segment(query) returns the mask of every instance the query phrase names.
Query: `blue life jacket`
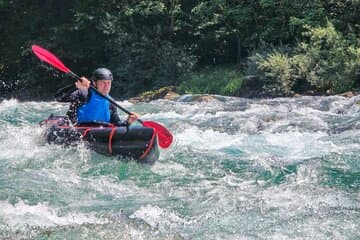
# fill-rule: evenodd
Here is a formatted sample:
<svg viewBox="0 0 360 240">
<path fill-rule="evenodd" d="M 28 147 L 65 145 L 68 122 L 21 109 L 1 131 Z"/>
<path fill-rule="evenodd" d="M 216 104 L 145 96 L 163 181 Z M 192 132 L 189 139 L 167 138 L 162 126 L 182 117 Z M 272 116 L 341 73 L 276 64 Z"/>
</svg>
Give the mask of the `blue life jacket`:
<svg viewBox="0 0 360 240">
<path fill-rule="evenodd" d="M 110 102 L 101 96 L 91 89 L 90 88 L 91 94 L 90 98 L 87 103 L 86 103 L 79 108 L 77 112 L 77 122 L 79 123 L 92 122 L 96 121 L 97 122 L 110 122 Z"/>
</svg>

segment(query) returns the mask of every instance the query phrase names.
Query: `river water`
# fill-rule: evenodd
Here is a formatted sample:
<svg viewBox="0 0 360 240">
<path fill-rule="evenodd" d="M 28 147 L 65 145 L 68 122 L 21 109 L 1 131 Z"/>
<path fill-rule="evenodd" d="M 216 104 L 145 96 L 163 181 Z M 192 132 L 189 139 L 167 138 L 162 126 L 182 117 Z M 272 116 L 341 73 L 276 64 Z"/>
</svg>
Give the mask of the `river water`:
<svg viewBox="0 0 360 240">
<path fill-rule="evenodd" d="M 152 166 L 102 156 L 82 146 L 67 148 L 45 143 L 38 122 L 52 113 L 62 115 L 67 111 L 67 105 L 55 102 L 19 102 L 15 100 L 3 100 L 0 104 L 0 239 L 331 239 L 360 239 L 360 97 L 347 98 L 335 96 L 323 97 L 283 98 L 267 100 L 254 100 L 216 96 L 208 101 L 196 101 L 196 96 L 186 95 L 175 101 L 159 100 L 148 103 L 133 104 L 126 102 L 119 102 L 124 108 L 141 113 L 142 119 L 162 122 L 174 134 L 174 144 L 168 149 L 163 149 L 159 160 Z"/>
</svg>

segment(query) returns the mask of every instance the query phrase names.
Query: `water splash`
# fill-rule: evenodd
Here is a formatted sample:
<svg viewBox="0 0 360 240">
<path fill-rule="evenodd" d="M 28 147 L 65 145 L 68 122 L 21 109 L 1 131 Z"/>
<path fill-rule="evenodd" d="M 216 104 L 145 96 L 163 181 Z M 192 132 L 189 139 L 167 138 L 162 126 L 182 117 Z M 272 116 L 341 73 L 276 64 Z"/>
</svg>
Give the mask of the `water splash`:
<svg viewBox="0 0 360 240">
<path fill-rule="evenodd" d="M 0 216 L 0 238 L 53 239 L 120 239 L 196 239 L 355 239 L 359 236 L 360 198 L 360 166 L 358 158 L 360 152 L 359 97 L 306 97 L 295 99 L 282 98 L 267 100 L 253 100 L 218 96 L 206 102 L 196 102 L 189 94 L 176 101 L 159 100 L 135 105 L 127 102 L 120 104 L 141 114 L 142 118 L 160 122 L 173 132 L 175 140 L 171 148 L 162 151 L 159 161 L 153 166 L 146 166 L 132 162 L 123 162 L 116 158 L 104 157 L 81 146 L 69 148 L 47 144 L 42 137 L 42 132 L 37 123 L 52 113 L 60 115 L 66 112 L 67 105 L 53 102 L 21 102 L 10 100 L 0 102 Z"/>
</svg>

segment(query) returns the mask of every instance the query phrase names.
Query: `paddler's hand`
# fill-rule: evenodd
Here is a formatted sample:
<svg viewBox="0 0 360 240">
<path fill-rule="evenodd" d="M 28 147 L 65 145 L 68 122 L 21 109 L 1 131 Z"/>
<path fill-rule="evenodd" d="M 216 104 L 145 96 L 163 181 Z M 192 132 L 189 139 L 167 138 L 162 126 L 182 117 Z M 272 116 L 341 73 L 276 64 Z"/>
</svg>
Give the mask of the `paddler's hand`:
<svg viewBox="0 0 360 240">
<path fill-rule="evenodd" d="M 78 89 L 89 89 L 91 83 L 87 78 L 83 77 L 81 77 L 80 80 L 78 80 L 75 84 Z"/>
<path fill-rule="evenodd" d="M 137 116 L 139 115 L 133 112 L 131 112 L 129 116 L 128 114 L 127 120 L 126 120 L 128 124 L 129 125 L 130 125 L 135 121 L 137 121 L 139 116 Z"/>
</svg>

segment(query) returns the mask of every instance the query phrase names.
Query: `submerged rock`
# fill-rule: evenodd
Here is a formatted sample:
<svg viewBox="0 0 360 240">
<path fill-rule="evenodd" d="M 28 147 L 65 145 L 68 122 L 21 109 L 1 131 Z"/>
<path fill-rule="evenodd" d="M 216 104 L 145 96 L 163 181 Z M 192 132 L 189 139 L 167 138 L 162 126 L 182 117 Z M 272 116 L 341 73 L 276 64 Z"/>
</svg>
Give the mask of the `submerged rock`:
<svg viewBox="0 0 360 240">
<path fill-rule="evenodd" d="M 184 102 L 207 102 L 215 100 L 224 102 L 225 100 L 226 102 L 226 97 L 219 95 L 201 94 L 188 94 L 186 95 L 182 95 L 179 100 L 179 101 Z"/>
<path fill-rule="evenodd" d="M 352 91 L 348 91 L 346 92 L 345 92 L 341 94 L 339 95 L 341 96 L 348 97 L 351 98 L 349 97 L 354 97 L 355 95 Z"/>
<path fill-rule="evenodd" d="M 181 96 L 175 92 L 175 86 L 167 86 L 154 91 L 150 91 L 143 93 L 140 95 L 136 97 L 129 99 L 129 101 L 133 103 L 144 102 L 149 102 L 153 100 L 159 99 L 163 99 L 174 100 L 179 98 Z"/>
<path fill-rule="evenodd" d="M 180 95 L 177 93 L 173 91 L 168 91 L 167 93 L 163 98 L 163 99 L 174 100 L 180 98 Z"/>
<path fill-rule="evenodd" d="M 203 102 L 207 102 L 215 99 L 215 97 L 211 95 L 193 95 L 192 100 L 192 101 Z"/>
</svg>

